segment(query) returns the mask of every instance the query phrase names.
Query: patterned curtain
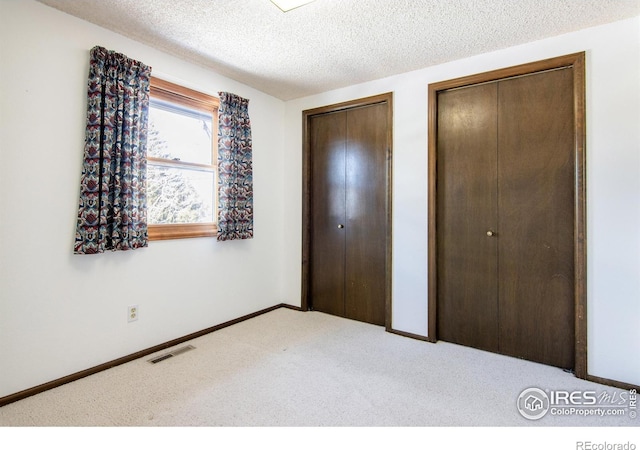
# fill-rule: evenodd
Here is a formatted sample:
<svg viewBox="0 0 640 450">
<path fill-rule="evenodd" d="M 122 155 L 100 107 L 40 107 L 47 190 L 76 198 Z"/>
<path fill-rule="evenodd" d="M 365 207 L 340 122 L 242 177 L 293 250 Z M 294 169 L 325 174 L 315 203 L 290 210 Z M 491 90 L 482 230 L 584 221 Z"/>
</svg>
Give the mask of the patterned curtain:
<svg viewBox="0 0 640 450">
<path fill-rule="evenodd" d="M 252 144 L 250 120 L 248 113 L 248 100 L 231 93 L 219 92 L 220 100 L 218 115 L 219 119 L 218 142 L 218 241 L 242 239 L 249 239 L 253 237 L 253 190 L 252 167 Z"/>
<path fill-rule="evenodd" d="M 90 254 L 146 247 L 148 243 L 146 217 L 146 145 L 151 67 L 120 54 L 96 46 L 91 50 L 88 84 L 87 120 L 84 155 L 74 254 Z"/>
</svg>

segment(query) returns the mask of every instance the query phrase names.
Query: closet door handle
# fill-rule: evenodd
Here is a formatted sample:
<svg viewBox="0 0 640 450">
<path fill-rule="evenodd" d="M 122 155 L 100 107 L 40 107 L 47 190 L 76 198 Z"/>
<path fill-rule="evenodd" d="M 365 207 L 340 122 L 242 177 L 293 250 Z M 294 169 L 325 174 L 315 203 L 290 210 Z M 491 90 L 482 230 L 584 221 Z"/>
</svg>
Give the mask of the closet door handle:
<svg viewBox="0 0 640 450">
<path fill-rule="evenodd" d="M 488 230 L 486 233 L 487 236 L 489 237 L 493 237 L 495 234 L 492 230 Z"/>
<path fill-rule="evenodd" d="M 337 228 L 341 229 L 345 227 L 344 226 L 343 224 L 339 224 L 338 223 Z"/>
</svg>

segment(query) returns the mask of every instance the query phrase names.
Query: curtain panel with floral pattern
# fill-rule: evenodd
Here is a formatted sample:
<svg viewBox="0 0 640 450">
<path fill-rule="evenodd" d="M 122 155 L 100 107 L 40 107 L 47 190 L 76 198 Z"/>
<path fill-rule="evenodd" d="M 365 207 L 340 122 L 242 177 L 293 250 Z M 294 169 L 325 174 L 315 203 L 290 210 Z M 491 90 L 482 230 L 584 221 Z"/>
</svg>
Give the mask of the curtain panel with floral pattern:
<svg viewBox="0 0 640 450">
<path fill-rule="evenodd" d="M 126 250 L 146 247 L 148 243 L 146 211 L 146 149 L 151 68 L 124 55 L 96 46 L 90 51 L 87 114 L 84 155 L 74 250 L 75 254 L 93 254 L 107 251 Z"/>
<path fill-rule="evenodd" d="M 251 128 L 248 110 L 249 100 L 227 92 L 219 92 L 220 100 L 218 115 L 219 120 L 218 145 L 218 241 L 242 239 L 249 239 L 253 237 L 253 189 L 252 166 L 252 145 Z"/>
</svg>

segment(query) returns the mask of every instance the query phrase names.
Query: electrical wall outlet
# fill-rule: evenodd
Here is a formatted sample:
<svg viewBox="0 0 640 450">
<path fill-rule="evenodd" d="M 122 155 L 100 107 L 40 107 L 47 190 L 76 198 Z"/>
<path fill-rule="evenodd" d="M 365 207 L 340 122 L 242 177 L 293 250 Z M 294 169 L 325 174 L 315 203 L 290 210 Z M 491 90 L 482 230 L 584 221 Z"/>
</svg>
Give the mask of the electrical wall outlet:
<svg viewBox="0 0 640 450">
<path fill-rule="evenodd" d="M 128 307 L 128 322 L 132 322 L 138 320 L 139 310 L 138 305 L 131 305 L 129 306 Z"/>
</svg>

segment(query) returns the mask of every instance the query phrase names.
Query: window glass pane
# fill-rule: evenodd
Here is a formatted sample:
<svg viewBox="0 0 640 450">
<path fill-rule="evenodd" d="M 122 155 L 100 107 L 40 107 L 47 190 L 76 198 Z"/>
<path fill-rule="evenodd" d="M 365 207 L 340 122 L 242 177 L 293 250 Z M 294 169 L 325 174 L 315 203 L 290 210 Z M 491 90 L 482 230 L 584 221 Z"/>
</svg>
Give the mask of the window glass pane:
<svg viewBox="0 0 640 450">
<path fill-rule="evenodd" d="M 208 223 L 214 222 L 214 173 L 205 171 L 178 168 L 166 167 L 148 164 L 147 183 L 148 223 L 155 224 Z"/>
<path fill-rule="evenodd" d="M 155 99 L 151 99 L 149 111 L 148 156 L 212 165 L 212 114 L 208 114 L 195 110 L 182 107 Z"/>
</svg>

